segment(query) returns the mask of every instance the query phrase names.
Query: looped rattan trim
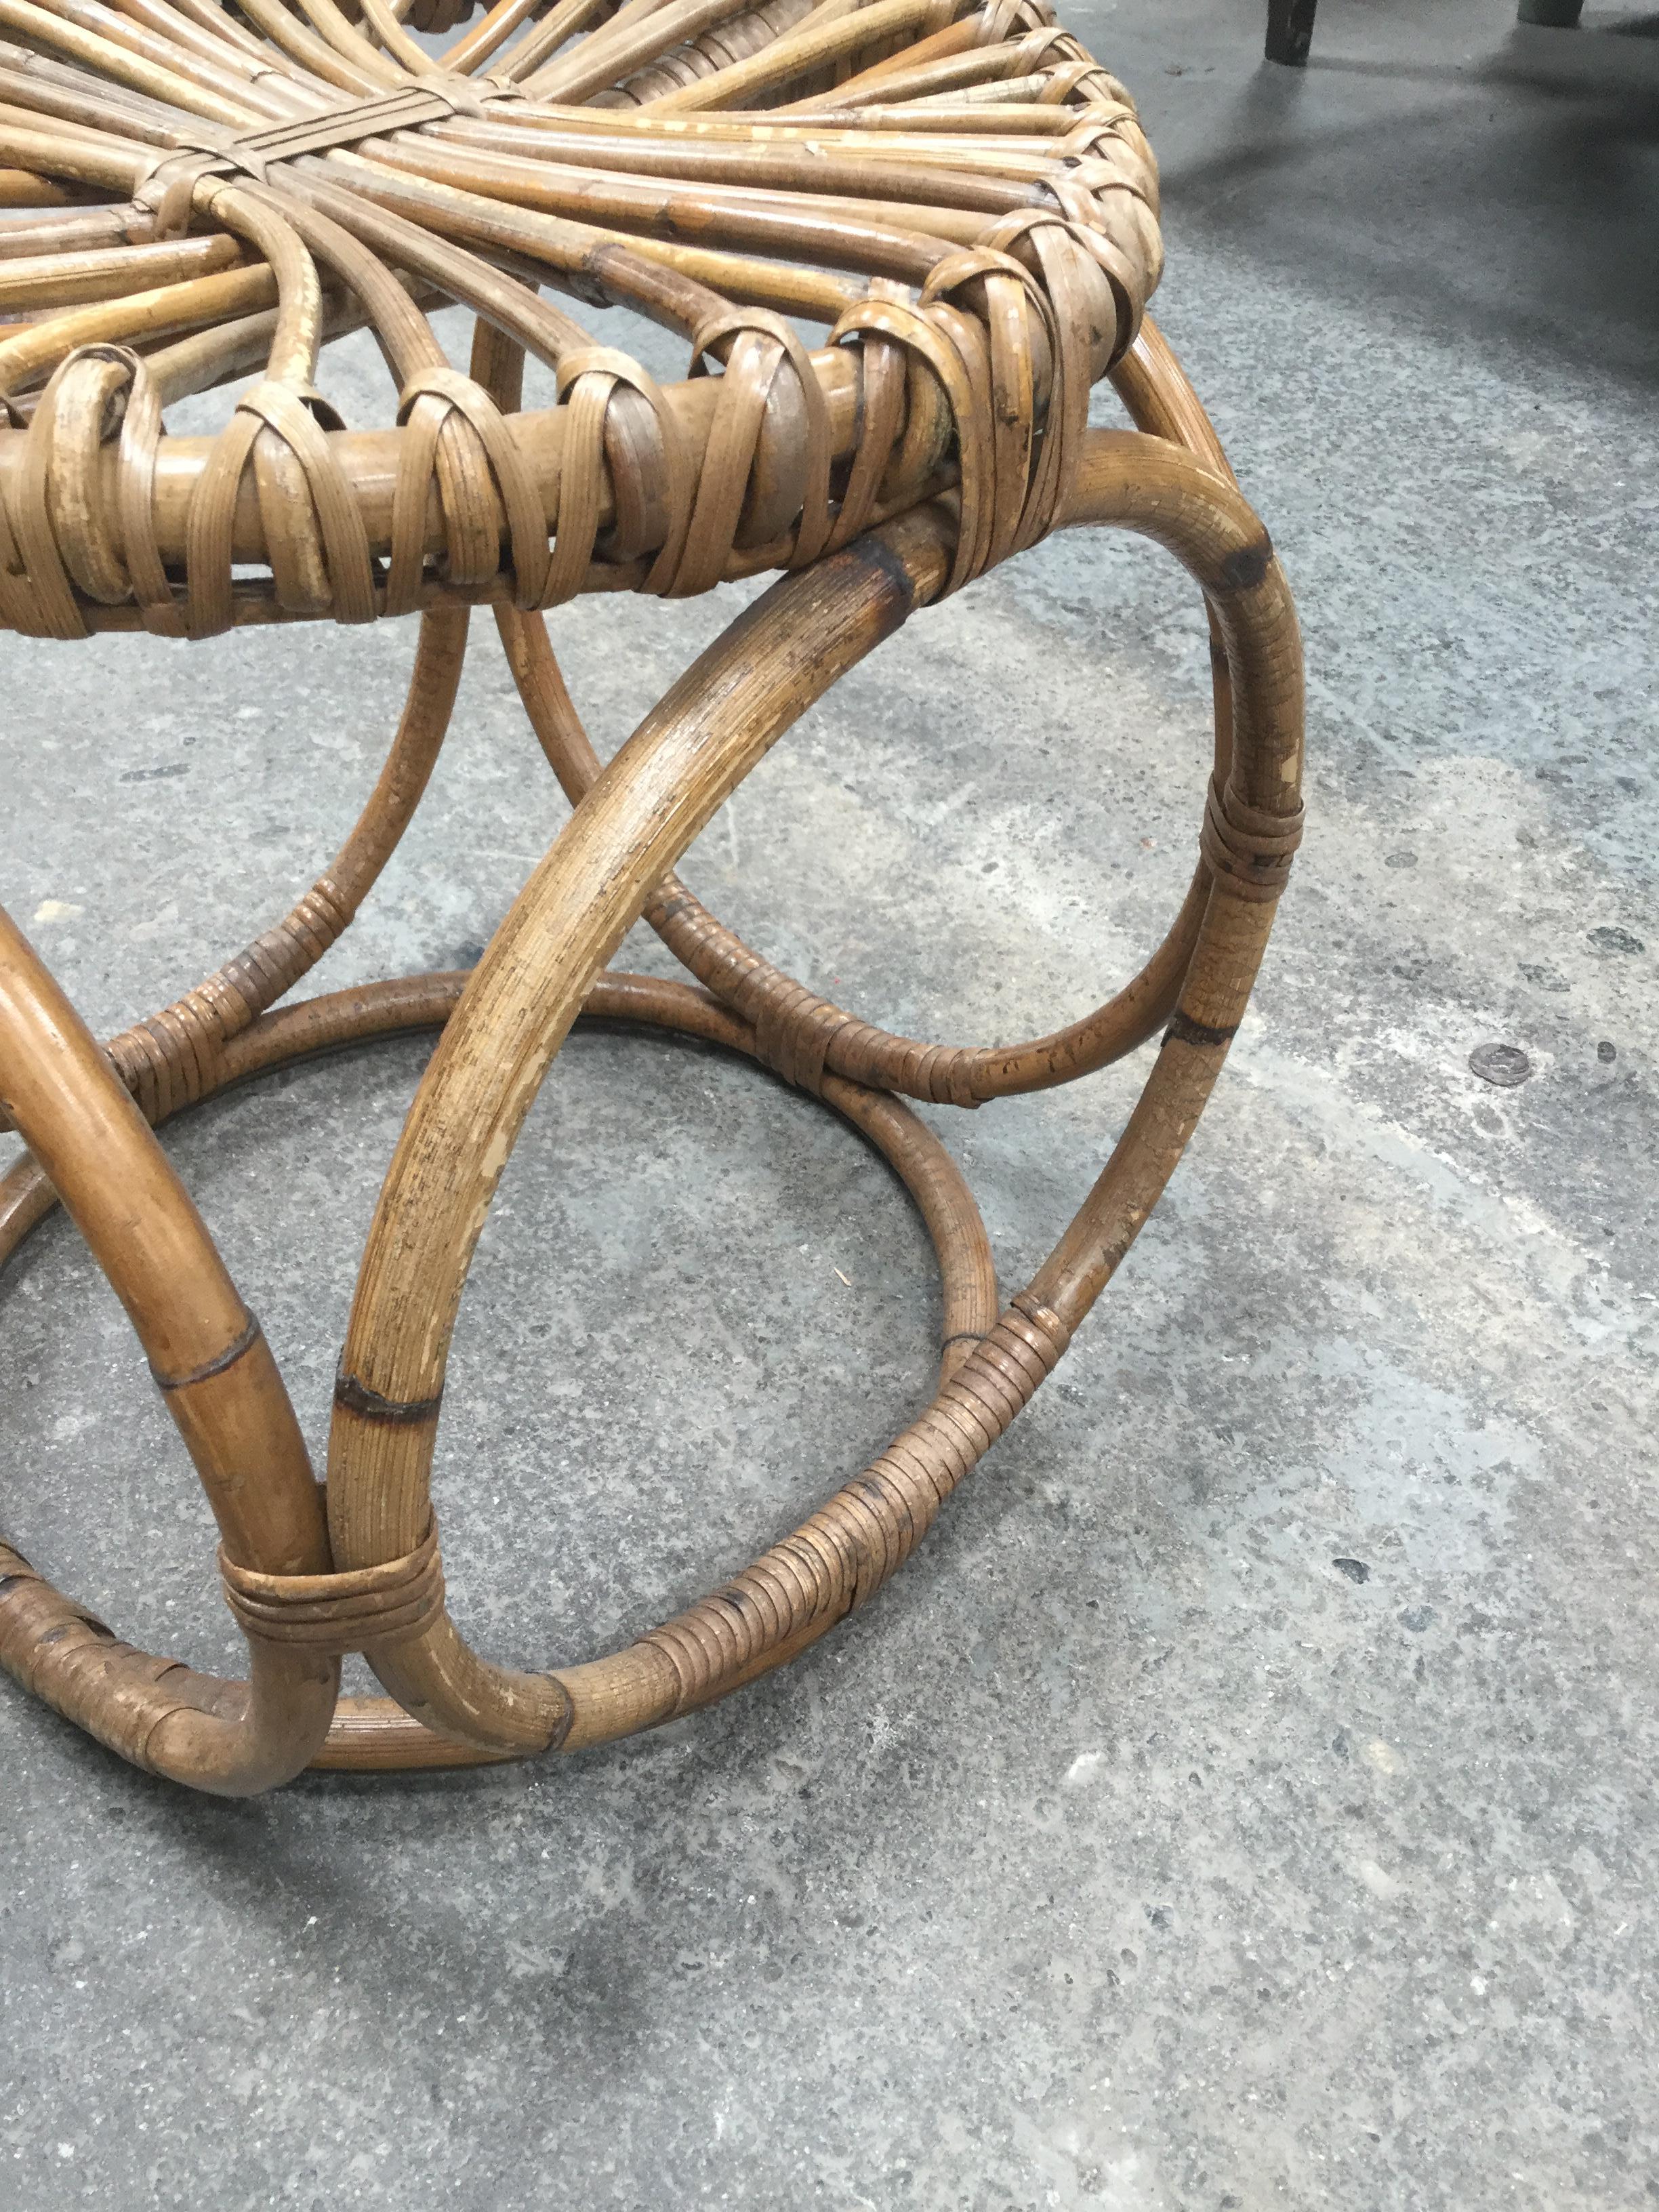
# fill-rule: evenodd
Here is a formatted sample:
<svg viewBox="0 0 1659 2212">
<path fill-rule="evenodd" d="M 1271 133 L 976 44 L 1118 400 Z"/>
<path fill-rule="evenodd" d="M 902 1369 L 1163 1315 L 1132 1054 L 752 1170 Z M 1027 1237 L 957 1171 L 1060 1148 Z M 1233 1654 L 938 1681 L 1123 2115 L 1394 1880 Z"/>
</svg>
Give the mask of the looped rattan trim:
<svg viewBox="0 0 1659 2212">
<path fill-rule="evenodd" d="M 927 386 L 913 374 L 908 380 L 909 418 L 905 447 L 914 449 L 930 435 L 942 465 L 953 442 L 958 451 L 958 545 L 945 591 L 955 592 L 983 571 L 988 561 L 990 530 L 997 494 L 988 418 L 989 380 L 977 335 L 966 319 L 944 303 L 925 311 L 897 297 L 875 296 L 848 309 L 831 332 L 833 343 L 867 331 L 877 331 L 915 356 L 930 371 L 943 404 L 929 422 Z"/>
<path fill-rule="evenodd" d="M 1280 816 L 1249 807 L 1228 787 L 1211 780 L 1200 836 L 1200 848 L 1213 873 L 1224 882 L 1231 895 L 1251 902 L 1266 902 L 1276 900 L 1283 890 L 1303 834 L 1304 812 L 1299 802 L 1293 814 Z"/>
<path fill-rule="evenodd" d="M 236 1565 L 220 1549 L 219 1564 L 227 1602 L 249 1641 L 300 1647 L 314 1653 L 340 1655 L 404 1644 L 420 1636 L 444 1609 L 444 1582 L 434 1520 L 420 1545 L 401 1558 L 372 1567 L 321 1575 L 264 1574 Z"/>
<path fill-rule="evenodd" d="M 521 609 L 543 605 L 548 581 L 549 549 L 544 514 L 538 489 L 498 405 L 481 385 L 453 368 L 441 367 L 421 371 L 404 386 L 398 415 L 407 434 L 400 449 L 386 593 L 386 614 L 405 613 L 418 605 L 424 574 L 424 535 L 428 483 L 434 472 L 440 436 L 447 423 L 459 416 L 477 439 L 489 471 L 453 472 L 448 496 L 440 483 L 451 554 L 446 573 L 458 584 L 483 581 L 495 572 L 500 534 L 490 477 L 505 517 L 517 604 Z M 465 568 L 454 556 L 458 541 L 477 545 L 482 557 Z"/>
<path fill-rule="evenodd" d="M 658 466 L 631 486 L 637 501 L 640 481 L 649 481 L 667 517 L 660 544 L 640 587 L 647 593 L 665 595 L 675 589 L 691 529 L 694 489 L 691 468 L 677 422 L 659 385 L 635 360 L 617 349 L 592 345 L 563 356 L 558 364 L 557 389 L 570 422 L 559 483 L 556 538 L 541 605 L 560 604 L 579 592 L 598 547 L 604 465 L 613 452 L 608 434 L 611 406 L 619 390 L 634 394 L 648 407 Z M 611 461 L 613 485 L 623 472 Z"/>
<path fill-rule="evenodd" d="M 118 349 L 130 367 L 130 382 L 120 428 L 117 469 L 117 507 L 123 553 L 131 592 L 146 630 L 154 635 L 181 638 L 187 633 L 183 611 L 169 582 L 155 533 L 154 504 L 155 470 L 163 424 L 161 397 L 149 368 L 141 356 L 125 348 Z"/>
<path fill-rule="evenodd" d="M 362 514 L 334 450 L 301 395 L 269 378 L 240 398 L 232 422 L 216 441 L 191 505 L 187 533 L 185 623 L 190 636 L 198 639 L 228 630 L 234 620 L 232 580 L 234 517 L 243 473 L 267 431 L 298 466 L 310 503 L 294 500 L 289 484 L 269 479 L 256 466 L 256 482 L 279 604 L 308 613 L 325 611 L 311 603 L 301 580 L 307 567 L 322 566 L 330 592 L 324 605 L 340 623 L 369 623 L 376 617 L 374 568 Z"/>
<path fill-rule="evenodd" d="M 689 596 L 713 587 L 732 557 L 745 505 L 766 454 L 768 409 L 786 363 L 804 419 L 805 435 L 795 447 L 799 496 L 788 502 L 799 511 L 799 521 L 782 556 L 783 565 L 803 566 L 817 557 L 829 542 L 833 522 L 830 498 L 832 435 L 828 408 L 804 343 L 782 316 L 762 307 L 725 307 L 705 319 L 692 333 L 692 376 L 707 374 L 707 360 L 721 340 L 730 340 L 720 382 L 720 398 L 700 478 L 687 541 L 672 588 L 673 596 Z"/>
<path fill-rule="evenodd" d="M 62 364 L 50 380 L 25 436 L 21 495 L 15 524 L 0 501 L 0 608 L 9 625 L 33 635 L 66 640 L 85 637 L 89 632 L 76 599 L 52 525 L 47 491 L 56 430 L 56 399 L 73 367 L 71 360 Z"/>
<path fill-rule="evenodd" d="M 1049 527 L 1062 474 L 1057 464 L 1066 413 L 1060 392 L 1052 390 L 1047 419 L 1038 425 L 1038 384 L 1063 385 L 1067 375 L 1066 345 L 1057 344 L 1054 321 L 1032 272 L 998 244 L 983 243 L 946 257 L 932 270 L 919 298 L 922 310 L 958 303 L 965 319 L 949 325 L 981 393 L 978 413 L 989 434 L 992 495 L 987 529 L 975 554 L 974 574 L 997 564 L 1019 544 L 1034 542 Z M 1021 233 L 1030 235 L 1050 220 L 1044 211 L 1032 211 Z"/>
</svg>

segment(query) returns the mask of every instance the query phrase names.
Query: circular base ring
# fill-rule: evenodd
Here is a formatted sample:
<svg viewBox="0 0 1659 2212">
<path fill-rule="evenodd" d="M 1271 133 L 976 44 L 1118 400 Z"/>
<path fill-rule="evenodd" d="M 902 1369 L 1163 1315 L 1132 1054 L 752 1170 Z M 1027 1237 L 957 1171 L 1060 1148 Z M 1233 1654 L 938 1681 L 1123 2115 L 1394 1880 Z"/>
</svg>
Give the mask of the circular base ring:
<svg viewBox="0 0 1659 2212">
<path fill-rule="evenodd" d="M 943 1297 L 941 1383 L 948 1378 L 997 1321 L 995 1269 L 983 1225 L 965 1182 L 942 1143 L 901 1101 L 832 1077 L 824 1085 L 823 1099 L 872 1144 L 904 1184 L 927 1225 L 939 1263 Z M 467 979 L 462 971 L 393 979 L 331 994 L 268 1013 L 228 1046 L 212 1086 L 191 1103 L 200 1103 L 235 1085 L 319 1055 L 446 1022 Z M 389 1698 L 343 1698 L 316 1766 L 338 1770 L 389 1770 L 497 1763 L 502 1757 L 428 1730 Z M 703 990 L 674 981 L 606 971 L 589 994 L 582 1020 L 660 1028 L 756 1060 L 753 1031 Z M 0 1268 L 57 1201 L 52 1186 L 27 1161 L 0 1184 Z M 54 1603 L 84 1630 L 109 1633 L 36 1575 L 21 1555 L 0 1541 L 0 1658 L 6 1657 L 5 1613 L 15 1591 L 34 1616 Z M 227 1686 L 215 1678 L 196 1675 L 204 1710 Z M 51 1685 L 36 1676 L 32 1685 L 51 1698 Z"/>
</svg>

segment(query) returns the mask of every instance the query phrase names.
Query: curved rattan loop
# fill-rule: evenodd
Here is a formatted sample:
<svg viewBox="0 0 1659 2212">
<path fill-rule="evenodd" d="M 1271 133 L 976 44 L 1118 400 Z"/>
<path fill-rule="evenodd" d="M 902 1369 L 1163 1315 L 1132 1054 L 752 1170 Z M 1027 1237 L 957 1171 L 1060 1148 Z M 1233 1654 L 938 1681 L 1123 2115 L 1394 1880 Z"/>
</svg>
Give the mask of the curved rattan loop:
<svg viewBox="0 0 1659 2212">
<path fill-rule="evenodd" d="M 325 1525 L 299 1428 L 270 1352 L 183 1188 L 111 1066 L 9 919 L 0 910 L 0 1099 L 125 1305 L 215 1511 L 228 1554 L 273 1572 L 314 1572 L 329 1565 Z M 242 1795 L 291 1778 L 321 1747 L 338 1691 L 338 1663 L 327 1655 L 272 1650 L 256 1656 L 247 1682 L 202 1711 L 188 1681 L 135 1668 L 40 1626 L 29 1586 L 0 1585 L 0 1651 L 26 1678 L 55 1684 L 54 1703 L 137 1764 L 223 1794 Z M 21 1650 L 9 1630 L 21 1620 L 26 1639 Z"/>
<path fill-rule="evenodd" d="M 407 1543 L 403 1529 L 423 1522 L 450 1331 L 483 1216 L 523 1116 L 597 964 L 640 911 L 648 885 L 808 700 L 946 580 L 949 555 L 939 532 L 918 516 L 885 530 L 884 559 L 836 556 L 811 574 L 778 586 L 696 665 L 583 800 L 584 838 L 555 845 L 498 935 L 416 1098 L 365 1253 L 337 1399 L 330 1459 L 331 1526 L 337 1557 L 363 1565 Z M 1212 1083 L 1259 961 L 1273 906 L 1258 871 L 1279 866 L 1299 824 L 1300 702 L 1288 599 L 1259 524 L 1237 494 L 1177 450 L 1139 437 L 1097 434 L 1094 477 L 1072 490 L 1073 517 L 1141 529 L 1168 544 L 1217 602 L 1235 685 L 1236 722 L 1223 818 L 1249 895 L 1230 869 L 1213 884 L 1183 991 L 1139 1111 L 1154 1121 Z M 892 1493 L 867 1473 L 807 1546 L 828 1581 L 809 1573 L 769 1630 L 738 1637 L 716 1664 L 712 1644 L 675 1640 L 676 1686 L 666 1705 L 639 1690 L 654 1718 L 714 1693 L 878 1585 L 963 1473 L 996 1438 L 1066 1343 L 1121 1249 L 1084 1297 L 1077 1263 L 1043 1270 L 1004 1320 L 1025 1352 L 984 1352 L 994 1376 L 969 1363 L 896 1450 L 910 1472 Z M 416 1717 L 491 1750 L 545 1744 L 571 1724 L 562 1687 L 480 1661 L 447 1622 L 375 1663 L 386 1686 Z M 1134 1122 L 1102 1182 L 1166 1179 L 1196 1116 L 1181 1106 L 1175 1149 L 1142 1160 Z M 1112 1235 L 1124 1249 L 1145 1215 L 1134 1208 Z M 1066 1233 L 1073 1244 L 1088 1233 L 1093 1200 Z M 1247 852 L 1253 829 L 1274 847 L 1271 856 Z M 709 1601 L 723 1623 L 735 1601 Z M 635 1653 L 626 1667 L 659 1667 Z"/>
<path fill-rule="evenodd" d="M 754 1026 L 759 1056 L 788 1082 L 815 1091 L 827 1072 L 934 1103 L 972 1108 L 986 1099 L 1046 1088 L 1096 1071 L 1137 1048 L 1166 1024 L 1176 1004 L 1208 901 L 1210 864 L 1201 854 L 1192 884 L 1164 941 L 1131 981 L 1089 1014 L 1058 1030 L 1018 1043 L 985 1047 L 942 1045 L 896 1035 L 860 1019 L 774 967 L 710 914 L 675 874 L 647 902 L 643 916 L 686 967 Z M 556 773 L 573 802 L 581 799 L 601 765 L 564 689 L 544 629 L 517 624 L 499 613 L 519 693 Z M 1183 446 L 1208 467 L 1226 474 L 1218 441 L 1196 395 L 1149 319 L 1127 360 L 1113 372 L 1120 393 L 1138 427 Z M 1215 779 L 1224 786 L 1231 757 L 1232 703 L 1224 653 L 1215 645 Z"/>
<path fill-rule="evenodd" d="M 46 1582 L 20 1553 L 0 1540 L 0 1664 L 128 1756 L 138 1755 L 87 1694 L 88 1677 L 120 1681 L 119 1711 L 137 1704 L 148 1684 L 166 1685 L 161 1715 L 218 1710 L 245 1694 L 243 1687 L 134 1650 Z M 220 1566 L 228 1602 L 249 1640 L 322 1657 L 417 1636 L 443 1601 L 434 1525 L 404 1557 L 356 1572 L 272 1577 L 235 1565 L 221 1548 Z M 995 1321 L 996 1285 L 988 1239 L 969 1193 L 944 1146 L 906 1108 L 880 1094 L 832 1081 L 826 1100 L 880 1152 L 909 1192 L 932 1237 L 941 1273 L 941 1387 L 956 1373 Z M 465 975 L 416 977 L 348 991 L 266 1014 L 228 1046 L 207 1090 L 171 1110 L 182 1110 L 226 1087 L 356 1042 L 444 1024 L 454 1008 Z M 422 1727 L 390 1699 L 349 1698 L 340 1700 L 316 1763 L 343 1768 L 456 1765 L 494 1755 Z M 656 978 L 606 974 L 588 996 L 583 1018 L 664 1028 L 752 1058 L 754 1039 L 726 1010 L 699 991 Z M 0 1267 L 50 1211 L 57 1194 L 39 1166 L 26 1161 L 0 1182 Z"/>
</svg>

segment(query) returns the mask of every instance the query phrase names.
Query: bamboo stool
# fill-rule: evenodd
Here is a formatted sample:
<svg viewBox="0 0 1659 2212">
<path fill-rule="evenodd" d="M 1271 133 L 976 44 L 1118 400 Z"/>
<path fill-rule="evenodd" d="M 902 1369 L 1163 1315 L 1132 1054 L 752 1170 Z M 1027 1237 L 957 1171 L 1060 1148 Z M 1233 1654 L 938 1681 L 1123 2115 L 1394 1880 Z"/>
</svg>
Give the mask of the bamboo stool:
<svg viewBox="0 0 1659 2212">
<path fill-rule="evenodd" d="M 690 1711 L 798 1654 L 882 1585 L 1054 1366 L 1156 1202 L 1200 1114 L 1244 1008 L 1300 830 L 1301 652 L 1286 584 L 1188 384 L 1142 310 L 1160 268 L 1154 167 L 1127 94 L 1034 0 L 500 1 L 435 58 L 408 30 L 447 31 L 468 13 L 444 0 L 0 0 L 0 615 L 9 629 L 66 641 L 113 629 L 202 641 L 245 623 L 418 616 L 413 678 L 385 768 L 346 845 L 290 912 L 173 1004 L 99 1048 L 17 929 L 0 925 L 0 1103 L 30 1153 L 0 1184 L 0 1262 L 61 1199 L 124 1303 L 219 1521 L 224 1591 L 249 1645 L 247 1680 L 225 1681 L 130 1648 L 0 1544 L 0 1659 L 21 1682 L 137 1765 L 223 1795 L 258 1792 L 306 1769 L 447 1766 L 602 1742 Z M 943 1357 L 933 1401 L 877 1460 L 726 1586 L 608 1657 L 549 1672 L 516 1672 L 479 1657 L 447 1611 L 428 1483 L 452 1328 L 481 1224 L 526 1112 L 569 1027 L 581 1015 L 665 1025 L 750 1055 L 862 1129 L 907 1182 L 933 1237 L 944 1282 Z M 888 1034 L 782 974 L 720 924 L 672 872 L 692 838 L 800 712 L 911 614 L 1060 526 L 1137 531 L 1173 553 L 1206 595 L 1213 641 L 1217 742 L 1194 878 L 1167 938 L 1140 972 L 1085 1020 L 1024 1043 L 941 1046 Z M 378 1201 L 338 1371 L 325 1488 L 315 1482 L 281 1376 L 153 1128 L 227 1085 L 330 1047 L 425 1025 L 442 1028 Z M 488 603 L 533 727 L 574 810 L 471 974 L 419 975 L 277 1007 L 355 915 L 418 804 L 451 714 L 473 605 Z M 985 1231 L 959 1172 L 904 1099 L 967 1106 L 1080 1077 L 1162 1034 L 1139 1102 L 1092 1191 L 1030 1283 L 1001 1306 Z M 544 611 L 586 590 L 685 595 L 769 569 L 785 572 L 683 676 L 603 768 L 564 691 Z M 348 431 L 313 382 L 325 339 L 367 325 L 400 394 L 395 430 Z M 690 375 L 665 386 L 567 313 L 566 301 L 636 308 L 689 342 Z M 642 915 L 696 979 L 679 984 L 607 972 L 605 961 Z M 254 373 L 212 438 L 167 434 L 167 404 Z M 457 302 L 477 319 L 470 374 L 447 364 L 426 313 Z M 339 1700 L 340 1656 L 362 1651 L 390 1695 Z M 1091 429 L 1090 389 L 1106 375 L 1136 428 Z M 522 406 L 526 351 L 555 372 L 557 404 Z"/>
</svg>

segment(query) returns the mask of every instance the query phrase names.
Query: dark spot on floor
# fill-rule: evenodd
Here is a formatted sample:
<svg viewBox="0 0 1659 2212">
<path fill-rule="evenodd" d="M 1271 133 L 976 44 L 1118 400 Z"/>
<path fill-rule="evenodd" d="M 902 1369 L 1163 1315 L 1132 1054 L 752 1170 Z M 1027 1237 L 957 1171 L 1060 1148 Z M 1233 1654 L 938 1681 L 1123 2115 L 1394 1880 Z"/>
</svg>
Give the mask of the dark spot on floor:
<svg viewBox="0 0 1659 2212">
<path fill-rule="evenodd" d="M 1525 1082 L 1534 1071 L 1528 1054 L 1516 1047 L 1494 1042 L 1477 1047 L 1469 1055 L 1468 1064 L 1472 1072 L 1482 1079 L 1498 1087 L 1515 1087 Z"/>
</svg>

